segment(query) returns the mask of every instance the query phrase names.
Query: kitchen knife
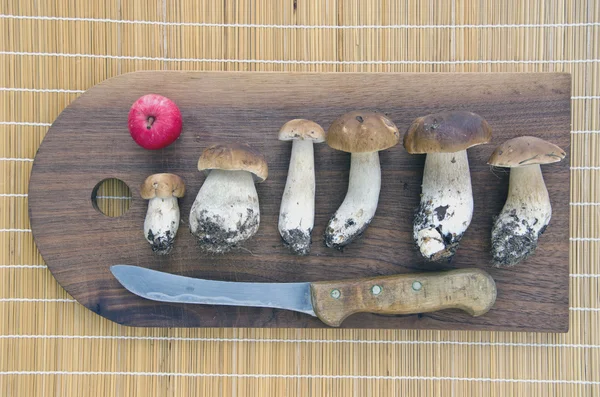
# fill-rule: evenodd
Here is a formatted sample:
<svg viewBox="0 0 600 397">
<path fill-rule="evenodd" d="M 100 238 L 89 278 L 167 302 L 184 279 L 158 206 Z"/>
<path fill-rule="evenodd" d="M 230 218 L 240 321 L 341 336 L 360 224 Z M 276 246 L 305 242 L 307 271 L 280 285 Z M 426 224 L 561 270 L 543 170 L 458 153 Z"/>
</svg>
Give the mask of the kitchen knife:
<svg viewBox="0 0 600 397">
<path fill-rule="evenodd" d="M 295 311 L 315 316 L 329 326 L 339 327 L 343 320 L 353 313 L 364 312 L 393 315 L 423 313 L 446 309 L 460 309 L 474 316 L 479 316 L 489 311 L 496 299 L 496 287 L 491 275 L 480 269 L 462 269 L 439 272 L 407 274 L 348 280 L 298 283 L 266 283 L 215 281 L 181 276 L 130 265 L 113 265 L 111 272 L 128 291 L 147 299 L 164 302 L 277 308 Z"/>
</svg>

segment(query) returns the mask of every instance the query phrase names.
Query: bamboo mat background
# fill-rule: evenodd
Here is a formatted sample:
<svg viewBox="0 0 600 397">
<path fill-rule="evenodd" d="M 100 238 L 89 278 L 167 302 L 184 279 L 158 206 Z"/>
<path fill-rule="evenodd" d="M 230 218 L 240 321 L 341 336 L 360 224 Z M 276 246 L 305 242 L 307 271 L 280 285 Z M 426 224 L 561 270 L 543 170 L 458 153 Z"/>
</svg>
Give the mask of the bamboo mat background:
<svg viewBox="0 0 600 397">
<path fill-rule="evenodd" d="M 55 1 L 0 0 L 0 396 L 218 396 L 222 395 L 309 396 L 473 395 L 582 396 L 600 395 L 600 272 L 599 183 L 600 169 L 600 4 L 596 1 L 496 1 L 442 0 L 418 1 L 302 0 L 266 1 L 157 0 Z M 27 214 L 27 186 L 33 158 L 50 124 L 69 103 L 95 84 L 122 73 L 148 69 L 191 70 L 329 71 L 520 72 L 564 71 L 572 73 L 572 142 L 571 205 L 571 317 L 569 334 L 365 330 L 157 329 L 129 329 L 107 321 L 74 302 L 54 280 L 34 246 Z M 101 206 L 114 215 L 127 208 L 126 190 L 117 184 L 106 184 L 99 193 Z"/>
</svg>

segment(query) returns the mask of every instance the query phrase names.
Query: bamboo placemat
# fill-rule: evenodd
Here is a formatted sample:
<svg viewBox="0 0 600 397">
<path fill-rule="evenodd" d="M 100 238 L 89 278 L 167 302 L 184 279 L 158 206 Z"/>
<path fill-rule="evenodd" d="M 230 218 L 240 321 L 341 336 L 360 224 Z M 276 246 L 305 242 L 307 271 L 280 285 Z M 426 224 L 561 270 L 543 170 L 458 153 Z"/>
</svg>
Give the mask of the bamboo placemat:
<svg viewBox="0 0 600 397">
<path fill-rule="evenodd" d="M 222 395 L 311 396 L 471 395 L 478 396 L 590 396 L 600 394 L 600 249 L 599 143 L 600 125 L 600 4 L 595 0 L 569 1 L 390 1 L 254 0 L 226 1 L 114 0 L 88 2 L 1 0 L 0 7 L 0 396 L 218 396 Z M 33 158 L 49 126 L 59 113 L 85 90 L 110 77 L 131 71 L 151 69 L 192 70 L 369 71 L 535 72 L 556 71 L 572 72 L 572 142 L 571 207 L 571 317 L 569 334 L 500 333 L 495 332 L 209 329 L 130 329 L 113 324 L 75 303 L 54 280 L 34 246 L 27 214 L 27 186 Z M 127 208 L 126 191 L 117 184 L 107 184 L 99 193 L 99 204 L 114 215 Z"/>
</svg>

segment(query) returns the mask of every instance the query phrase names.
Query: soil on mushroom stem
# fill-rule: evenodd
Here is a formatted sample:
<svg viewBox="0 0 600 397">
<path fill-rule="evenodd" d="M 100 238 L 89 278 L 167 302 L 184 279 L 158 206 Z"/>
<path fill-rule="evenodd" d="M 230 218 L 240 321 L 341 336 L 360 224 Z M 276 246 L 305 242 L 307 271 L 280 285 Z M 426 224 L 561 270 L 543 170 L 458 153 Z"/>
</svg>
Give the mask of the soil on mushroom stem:
<svg viewBox="0 0 600 397">
<path fill-rule="evenodd" d="M 308 233 L 298 228 L 290 230 L 282 230 L 281 233 L 282 240 L 285 246 L 286 246 L 294 253 L 300 255 L 308 255 L 310 251 L 311 245 L 311 234 L 312 230 L 308 231 Z"/>
<path fill-rule="evenodd" d="M 165 255 L 169 254 L 172 249 L 174 242 L 174 237 L 169 230 L 165 231 L 166 236 L 155 236 L 151 229 L 148 232 L 148 239 L 152 241 L 151 247 L 153 252 L 159 255 Z"/>
<path fill-rule="evenodd" d="M 450 261 L 454 255 L 462 238 L 463 234 L 458 235 L 449 233 L 444 234 L 440 225 L 437 226 L 429 221 L 434 213 L 439 222 L 443 221 L 446 217 L 450 217 L 454 216 L 454 212 L 449 212 L 449 205 L 434 208 L 431 200 L 421 204 L 415 213 L 413 225 L 414 229 L 418 231 L 426 229 L 435 229 L 439 234 L 443 240 L 445 249 L 435 254 L 430 258 L 425 258 L 432 262 L 436 262 L 444 260 Z M 415 239 L 414 243 L 417 249 L 420 250 L 417 240 Z"/>
<path fill-rule="evenodd" d="M 340 251 L 343 251 L 344 247 L 348 245 L 354 241 L 362 237 L 362 236 L 370 224 L 372 219 L 363 225 L 360 229 L 356 231 L 352 237 L 344 241 L 344 244 L 338 244 L 334 243 L 334 238 L 336 233 L 335 229 L 331 227 L 327 227 L 324 235 L 326 247 L 334 248 Z M 355 219 L 349 218 L 345 220 L 345 227 L 348 228 L 356 224 L 357 222 Z M 337 219 L 334 215 L 329 222 L 329 224 L 337 222 Z"/>
<path fill-rule="evenodd" d="M 259 225 L 259 214 L 254 213 L 253 209 L 247 209 L 247 217 L 244 222 L 238 221 L 236 225 L 236 231 L 222 228 L 223 220 L 219 215 L 212 214 L 205 210 L 201 211 L 198 217 L 198 230 L 193 234 L 197 237 L 200 248 L 208 252 L 219 254 L 225 253 L 236 247 L 241 243 L 254 235 L 258 229 Z M 239 236 L 248 236 L 240 239 Z"/>
<path fill-rule="evenodd" d="M 526 219 L 520 219 L 517 215 L 514 209 L 509 216 L 512 220 L 509 222 L 502 222 L 501 225 L 497 225 L 498 217 L 494 217 L 494 227 L 492 233 L 492 251 L 493 263 L 495 267 L 511 267 L 524 260 L 534 253 L 537 247 L 539 237 L 543 234 L 546 229 L 547 225 L 542 228 L 537 234 L 529 224 Z M 526 228 L 526 234 L 521 234 L 522 225 Z M 540 222 L 536 217 L 534 223 Z"/>
</svg>

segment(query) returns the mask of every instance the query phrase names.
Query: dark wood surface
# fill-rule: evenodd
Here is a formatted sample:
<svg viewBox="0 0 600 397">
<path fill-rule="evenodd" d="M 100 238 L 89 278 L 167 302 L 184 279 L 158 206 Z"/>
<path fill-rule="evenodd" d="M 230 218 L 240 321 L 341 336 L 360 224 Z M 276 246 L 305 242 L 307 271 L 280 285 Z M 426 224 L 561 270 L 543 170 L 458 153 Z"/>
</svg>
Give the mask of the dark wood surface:
<svg viewBox="0 0 600 397">
<path fill-rule="evenodd" d="M 569 311 L 569 158 L 542 168 L 553 206 L 553 216 L 534 256 L 512 269 L 490 269 L 490 236 L 493 217 L 501 211 L 508 190 L 508 172 L 491 170 L 485 163 L 497 144 L 520 135 L 532 135 L 547 139 L 570 153 L 570 75 L 553 73 L 377 74 L 334 74 L 211 72 L 139 72 L 112 78 L 90 89 L 61 113 L 44 138 L 34 162 L 29 189 L 30 220 L 35 241 L 52 274 L 71 295 L 90 310 L 119 323 L 134 326 L 173 327 L 326 327 L 316 318 L 285 310 L 157 303 L 130 294 L 113 277 L 108 268 L 115 263 L 137 265 L 189 276 L 224 280 L 290 282 L 295 281 L 321 281 L 469 267 L 485 268 L 496 281 L 498 293 L 494 307 L 482 317 L 473 317 L 459 310 L 400 316 L 357 314 L 348 317 L 341 326 L 348 328 L 415 328 L 567 332 Z M 317 196 L 312 252 L 307 258 L 294 256 L 283 246 L 277 228 L 280 201 L 285 184 L 291 144 L 276 140 L 279 127 L 292 118 L 310 118 L 326 128 L 341 114 L 356 109 L 378 110 L 387 114 L 403 133 L 414 118 L 433 112 L 464 109 L 484 116 L 493 128 L 493 142 L 469 150 L 475 208 L 473 221 L 451 263 L 425 264 L 412 243 L 412 218 L 419 201 L 424 155 L 409 155 L 400 144 L 381 153 L 382 187 L 377 215 L 363 236 L 341 252 L 324 247 L 323 234 L 327 222 L 344 198 L 348 183 L 349 155 L 322 144 L 315 147 Z M 226 141 L 248 142 L 264 154 L 269 164 L 269 178 L 257 187 L 260 200 L 261 224 L 258 233 L 240 250 L 216 257 L 200 252 L 187 226 L 190 208 L 205 177 L 197 169 L 198 155 L 210 144 Z M 186 181 L 187 194 L 180 202 L 182 221 L 172 254 L 166 257 L 154 256 L 142 233 L 147 204 L 138 191 L 146 176 L 159 172 L 177 173 Z M 166 149 L 151 152 L 136 145 L 127 131 L 127 115 L 132 102 L 151 91 L 173 99 L 182 111 L 184 126 L 180 139 Z M 106 217 L 93 207 L 91 197 L 95 185 L 105 178 L 121 178 L 131 189 L 133 197 L 129 212 L 118 218 Z"/>
</svg>

